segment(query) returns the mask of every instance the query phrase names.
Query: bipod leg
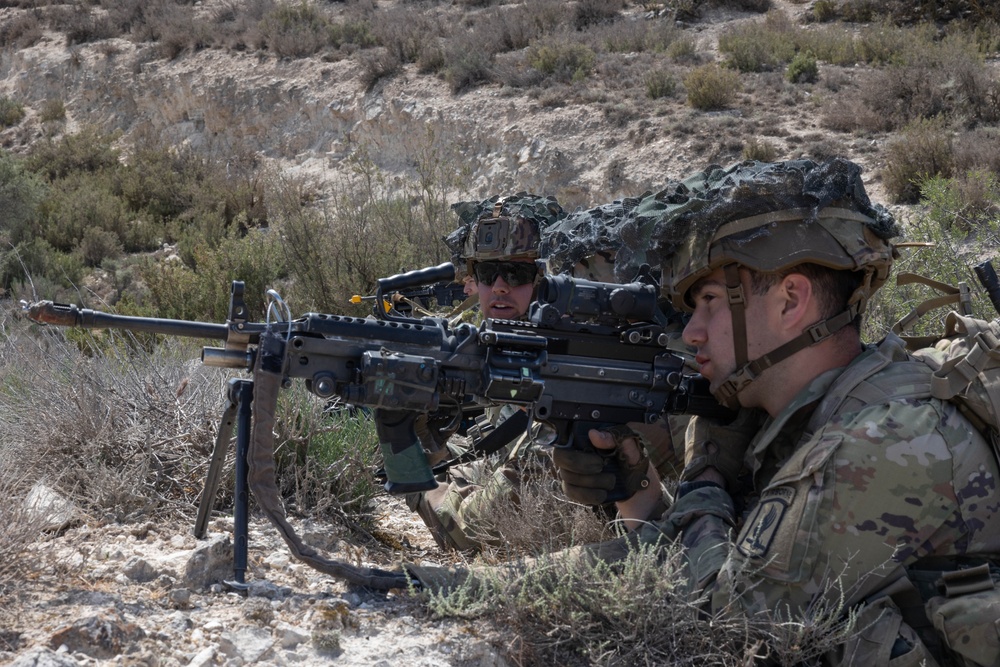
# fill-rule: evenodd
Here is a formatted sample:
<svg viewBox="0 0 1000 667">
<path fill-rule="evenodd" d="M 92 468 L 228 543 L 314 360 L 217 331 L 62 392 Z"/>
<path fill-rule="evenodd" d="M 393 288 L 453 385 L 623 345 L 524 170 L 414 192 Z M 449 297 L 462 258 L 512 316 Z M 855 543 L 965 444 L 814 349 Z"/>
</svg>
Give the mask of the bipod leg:
<svg viewBox="0 0 1000 667">
<path fill-rule="evenodd" d="M 245 575 L 248 557 L 248 517 L 249 495 L 248 476 L 249 472 L 248 457 L 251 429 L 253 389 L 253 380 L 234 380 L 232 384 L 232 392 L 237 400 L 237 422 L 235 480 L 234 525 L 234 580 L 224 582 L 229 586 L 237 590 L 247 590 L 248 586 L 245 582 Z"/>
<path fill-rule="evenodd" d="M 236 421 L 238 402 L 238 396 L 233 384 L 241 380 L 230 380 L 225 392 L 226 406 L 220 424 L 198 511 L 194 532 L 195 537 L 203 540 L 207 533 L 207 525 L 214 505 L 227 450 L 232 437 L 233 431 Z"/>
</svg>

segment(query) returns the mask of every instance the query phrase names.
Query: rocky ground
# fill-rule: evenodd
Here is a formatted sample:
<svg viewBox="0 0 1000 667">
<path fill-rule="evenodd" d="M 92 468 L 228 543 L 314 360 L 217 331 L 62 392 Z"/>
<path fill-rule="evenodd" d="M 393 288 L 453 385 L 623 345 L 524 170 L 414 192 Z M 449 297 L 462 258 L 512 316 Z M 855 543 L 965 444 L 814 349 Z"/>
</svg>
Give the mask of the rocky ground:
<svg viewBox="0 0 1000 667">
<path fill-rule="evenodd" d="M 502 637 L 472 622 L 433 618 L 418 597 L 405 590 L 378 593 L 354 589 L 295 560 L 270 524 L 260 517 L 251 518 L 246 592 L 224 583 L 232 580 L 232 517 L 218 517 L 210 523 L 207 539 L 196 540 L 191 525 L 179 522 L 94 526 L 84 522 L 60 532 L 38 545 L 39 561 L 45 564 L 18 588 L 15 601 L 0 613 L 0 662 L 15 667 L 75 667 L 87 665 L 171 666 L 308 665 L 319 664 L 430 667 L 436 665 L 501 666 L 509 664 L 495 644 Z M 331 536 L 330 526 L 318 523 L 295 523 L 304 539 L 334 557 L 361 564 L 391 567 L 401 558 L 430 562 L 448 558 L 435 549 L 418 518 L 396 499 L 383 498 L 381 527 L 401 538 L 405 550 L 394 554 L 380 545 L 366 547 Z"/>
</svg>

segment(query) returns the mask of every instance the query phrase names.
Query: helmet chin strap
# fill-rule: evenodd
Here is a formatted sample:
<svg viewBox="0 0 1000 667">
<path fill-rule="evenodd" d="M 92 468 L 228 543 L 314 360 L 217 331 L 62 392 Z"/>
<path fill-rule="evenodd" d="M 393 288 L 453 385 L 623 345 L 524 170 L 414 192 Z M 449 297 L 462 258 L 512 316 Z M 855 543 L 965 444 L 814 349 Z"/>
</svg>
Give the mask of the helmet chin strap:
<svg viewBox="0 0 1000 667">
<path fill-rule="evenodd" d="M 749 362 L 746 314 L 746 296 L 740 277 L 738 264 L 731 263 L 723 267 L 726 283 L 727 296 L 731 312 L 736 369 L 714 393 L 715 398 L 724 406 L 737 411 L 741 406 L 738 396 L 752 382 L 767 369 L 802 350 L 830 337 L 853 321 L 864 309 L 872 275 L 870 270 L 862 284 L 853 294 L 846 310 L 832 317 L 822 320 L 807 328 L 799 335 L 766 354 Z"/>
</svg>

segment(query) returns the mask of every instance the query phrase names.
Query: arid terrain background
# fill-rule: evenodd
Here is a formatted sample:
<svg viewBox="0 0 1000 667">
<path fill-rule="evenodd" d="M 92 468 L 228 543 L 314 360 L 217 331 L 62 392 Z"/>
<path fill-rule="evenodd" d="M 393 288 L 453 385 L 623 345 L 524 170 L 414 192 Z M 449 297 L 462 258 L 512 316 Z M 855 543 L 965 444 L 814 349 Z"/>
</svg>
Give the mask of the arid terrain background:
<svg viewBox="0 0 1000 667">
<path fill-rule="evenodd" d="M 553 195 L 570 211 L 641 194 L 717 162 L 844 156 L 864 166 L 869 194 L 908 222 L 929 209 L 911 180 L 937 175 L 958 179 L 955 192 L 979 195 L 980 209 L 948 211 L 957 222 L 996 214 L 1000 160 L 1000 29 L 978 2 L 902 3 L 766 0 L 738 2 L 500 1 L 373 0 L 290 5 L 303 15 L 318 12 L 342 32 L 310 48 L 315 33 L 266 28 L 274 3 L 207 0 L 190 3 L 0 1 L 0 111 L 18 110 L 0 128 L 1 150 L 19 159 L 85 130 L 110 135 L 126 163 L 154 143 L 209 156 L 234 174 L 250 159 L 268 178 L 300 183 L 309 201 L 331 200 L 356 181 L 361 163 L 385 191 L 434 192 L 450 202 L 524 190 Z M 251 519 L 249 592 L 229 590 L 232 519 L 224 502 L 206 540 L 195 540 L 190 529 L 206 460 L 186 468 L 173 495 L 155 497 L 149 474 L 169 477 L 177 469 L 160 455 L 164 443 L 182 442 L 207 457 L 221 407 L 222 371 L 196 369 L 196 348 L 140 371 L 112 363 L 133 384 L 117 384 L 39 337 L 16 316 L 16 299 L 37 297 L 42 285 L 4 276 L 3 403 L 0 409 L 0 471 L 30 470 L 1 488 L 19 508 L 6 528 L 11 566 L 0 565 L 0 662 L 13 665 L 435 665 L 492 666 L 547 664 L 559 651 L 528 646 L 521 628 L 496 626 L 486 618 L 441 618 L 409 591 L 377 593 L 354 590 L 293 560 L 273 529 L 257 515 Z M 293 521 L 307 539 L 340 559 L 391 568 L 401 561 L 450 564 L 462 559 L 440 551 L 402 501 L 381 494 L 365 509 L 373 523 L 354 531 L 340 513 L 292 512 Z M 116 437 L 144 442 L 119 475 L 136 478 L 127 495 L 115 474 L 83 484 L 25 454 L 32 441 L 72 448 Z M 107 305 L 124 280 L 101 256 L 75 288 L 78 298 Z M 665 651 L 627 659 L 652 664 L 706 664 L 701 656 Z M 161 411 L 173 428 L 136 432 L 120 426 Z M 40 370 L 52 367 L 94 384 L 90 389 L 58 385 Z M 578 664 L 621 664 L 622 653 L 569 653 Z M 151 261 L 177 260 L 176 243 L 164 243 Z M 0 234 L 12 249 L 14 241 L 0 209 Z M 363 39 L 343 36 L 360 23 L 371 34 Z M 752 664 L 751 652 L 731 655 L 729 664 Z M 801 77 L 788 70 L 797 55 Z M 83 449 L 99 459 L 105 449 Z"/>
</svg>

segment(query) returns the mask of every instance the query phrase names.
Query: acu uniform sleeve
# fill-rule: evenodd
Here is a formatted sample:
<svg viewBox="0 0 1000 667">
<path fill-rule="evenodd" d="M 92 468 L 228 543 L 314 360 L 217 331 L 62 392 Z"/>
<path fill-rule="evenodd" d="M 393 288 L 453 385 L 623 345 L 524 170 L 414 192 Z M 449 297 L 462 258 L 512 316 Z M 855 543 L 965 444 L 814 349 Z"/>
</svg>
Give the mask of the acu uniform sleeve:
<svg viewBox="0 0 1000 667">
<path fill-rule="evenodd" d="M 900 402 L 870 408 L 834 419 L 795 452 L 763 489 L 758 503 L 751 507 L 713 591 L 713 608 L 720 608 L 735 598 L 750 614 L 785 606 L 798 617 L 824 597 L 835 602 L 843 594 L 849 606 L 871 597 L 905 564 L 930 553 L 948 552 L 962 537 L 963 529 L 953 481 L 952 447 L 956 438 L 971 438 L 969 430 L 949 433 L 942 429 L 941 403 L 930 401 L 917 404 Z"/>
</svg>

